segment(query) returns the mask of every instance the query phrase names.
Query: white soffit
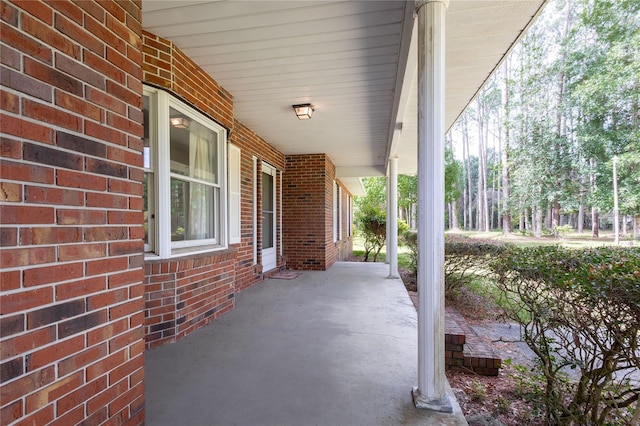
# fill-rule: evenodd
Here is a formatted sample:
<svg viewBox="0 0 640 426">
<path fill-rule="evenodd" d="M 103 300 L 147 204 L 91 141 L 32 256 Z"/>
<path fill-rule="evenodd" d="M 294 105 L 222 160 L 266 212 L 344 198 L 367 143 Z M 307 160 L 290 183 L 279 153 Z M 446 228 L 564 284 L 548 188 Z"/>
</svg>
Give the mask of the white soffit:
<svg viewBox="0 0 640 426">
<path fill-rule="evenodd" d="M 415 90 L 401 96 L 400 90 L 409 48 L 414 7 L 414 1 L 276 1 L 266 0 L 188 1 L 142 0 L 142 24 L 145 29 L 174 43 L 234 96 L 234 116 L 284 154 L 326 153 L 337 167 L 338 177 L 351 178 L 358 173 L 384 174 L 392 139 L 390 135 L 398 122 L 403 122 L 403 129 L 396 141 L 394 152 L 400 156 L 399 169 L 402 174 L 415 172 L 417 134 Z M 520 1 L 451 0 L 447 17 L 447 126 L 452 124 L 536 13 L 544 0 Z M 296 119 L 291 105 L 310 102 L 317 108 L 312 119 L 303 121 Z M 414 68 L 406 73 L 413 80 L 415 73 Z"/>
</svg>

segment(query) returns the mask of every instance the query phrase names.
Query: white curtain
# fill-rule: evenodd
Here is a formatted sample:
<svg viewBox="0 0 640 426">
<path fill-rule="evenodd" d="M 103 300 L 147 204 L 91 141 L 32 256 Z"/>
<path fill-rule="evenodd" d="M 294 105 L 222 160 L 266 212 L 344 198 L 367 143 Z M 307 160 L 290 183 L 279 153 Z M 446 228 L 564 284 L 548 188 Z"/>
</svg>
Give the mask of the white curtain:
<svg viewBox="0 0 640 426">
<path fill-rule="evenodd" d="M 215 175 L 213 167 L 213 132 L 205 127 L 192 120 L 190 127 L 189 162 L 190 177 L 212 183 L 215 182 Z M 213 197 L 213 188 L 207 185 L 191 182 L 190 187 L 189 232 L 187 239 L 204 239 L 213 237 L 213 213 L 211 210 L 211 201 Z"/>
</svg>

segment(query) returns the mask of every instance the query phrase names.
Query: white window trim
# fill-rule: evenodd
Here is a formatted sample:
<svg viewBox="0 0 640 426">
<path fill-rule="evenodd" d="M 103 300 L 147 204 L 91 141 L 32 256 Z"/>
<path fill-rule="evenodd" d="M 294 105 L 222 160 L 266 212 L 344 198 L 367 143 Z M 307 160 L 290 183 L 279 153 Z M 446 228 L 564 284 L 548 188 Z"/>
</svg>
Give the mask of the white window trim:
<svg viewBox="0 0 640 426">
<path fill-rule="evenodd" d="M 261 169 L 262 173 L 267 173 L 273 177 L 273 197 L 272 202 L 275 210 L 275 214 L 272 219 L 272 225 L 274 234 L 273 237 L 273 243 L 276 247 L 278 243 L 278 214 L 279 214 L 277 193 L 277 181 L 278 171 L 275 167 L 268 163 L 263 161 L 261 165 Z"/>
<path fill-rule="evenodd" d="M 253 234 L 252 238 L 253 252 L 253 265 L 257 265 L 257 219 L 258 215 L 257 210 L 257 168 L 258 160 L 256 156 L 252 156 L 253 168 L 253 174 L 252 178 L 253 186 L 252 202 L 253 210 L 253 217 L 252 230 Z"/>
<path fill-rule="evenodd" d="M 283 210 L 282 206 L 283 206 L 282 202 L 283 194 L 282 188 L 283 184 L 283 173 L 282 169 L 279 173 L 279 201 L 278 205 L 279 225 L 277 232 L 279 241 L 279 253 L 282 258 L 283 255 Z"/>
<path fill-rule="evenodd" d="M 342 191 L 339 185 L 338 184 L 336 188 L 337 194 L 338 212 L 337 216 L 338 220 L 337 227 L 338 225 L 338 239 L 340 242 L 343 238 L 343 228 L 342 223 L 343 213 L 342 192 Z"/>
<path fill-rule="evenodd" d="M 192 107 L 184 103 L 165 91 L 147 86 L 143 86 L 143 94 L 155 98 L 156 114 L 150 120 L 152 126 L 150 136 L 155 131 L 157 136 L 151 139 L 152 152 L 153 156 L 151 160 L 156 166 L 154 173 L 155 180 L 153 191 L 155 195 L 155 224 L 153 241 L 155 246 L 150 247 L 152 251 L 145 255 L 149 258 L 158 257 L 165 258 L 225 249 L 228 247 L 227 178 L 227 135 L 226 129 Z M 171 177 L 170 166 L 170 132 L 169 111 L 170 107 L 186 114 L 213 131 L 218 135 L 218 182 L 214 185 L 219 191 L 218 205 L 214 212 L 214 223 L 218 239 L 212 239 L 175 242 L 171 242 L 171 232 L 170 209 L 171 195 L 169 190 Z M 180 175 L 180 180 L 194 180 Z M 158 141 L 167 141 L 159 144 Z"/>
<path fill-rule="evenodd" d="M 332 187 L 333 191 L 333 203 L 332 201 L 333 207 L 333 242 L 337 242 L 338 231 L 337 222 L 337 189 L 336 182 L 334 179 L 333 181 Z"/>
<path fill-rule="evenodd" d="M 147 201 L 148 216 L 147 220 L 148 226 L 148 238 L 149 242 L 144 244 L 144 250 L 145 254 L 151 253 L 156 246 L 158 224 L 156 219 L 157 205 L 157 198 L 155 189 L 157 185 L 157 147 L 155 142 L 157 139 L 156 131 L 157 127 L 157 105 L 155 99 L 155 92 L 149 92 L 145 86 L 142 93 L 150 98 L 148 118 L 150 122 L 149 131 L 149 148 L 150 152 L 149 165 L 149 169 L 143 166 L 145 173 L 149 173 L 153 175 L 151 182 L 147 182 L 154 190 L 147 190 L 147 194 L 149 198 Z"/>
<path fill-rule="evenodd" d="M 229 199 L 229 219 L 228 223 L 229 235 L 229 244 L 235 244 L 241 243 L 241 224 L 242 220 L 241 213 L 241 149 L 233 144 L 228 144 L 228 177 Z"/>
</svg>

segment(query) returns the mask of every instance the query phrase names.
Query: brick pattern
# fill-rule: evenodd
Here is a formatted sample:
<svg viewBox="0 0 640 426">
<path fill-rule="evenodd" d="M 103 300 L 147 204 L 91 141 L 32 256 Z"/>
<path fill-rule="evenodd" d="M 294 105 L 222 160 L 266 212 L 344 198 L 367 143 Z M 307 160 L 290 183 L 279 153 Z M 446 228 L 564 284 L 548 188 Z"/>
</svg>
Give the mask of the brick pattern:
<svg viewBox="0 0 640 426">
<path fill-rule="evenodd" d="M 161 261 L 150 260 L 145 263 L 145 315 L 146 347 L 150 348 L 178 340 L 198 328 L 207 324 L 213 319 L 233 308 L 235 293 L 263 280 L 265 275 L 260 266 L 253 263 L 253 191 L 256 184 L 258 213 L 261 205 L 260 176 L 261 161 L 265 161 L 282 171 L 285 164 L 284 155 L 275 149 L 241 123 L 233 118 L 233 97 L 168 40 L 143 31 L 143 78 L 145 82 L 165 89 L 198 109 L 230 130 L 229 142 L 241 148 L 241 243 L 233 245 L 228 251 Z M 258 158 L 258 182 L 253 182 L 253 155 Z M 258 220 L 257 247 L 261 247 L 261 224 Z M 281 176 L 279 172 L 276 184 L 279 192 Z M 283 261 L 279 258 L 278 267 L 283 267 Z M 258 263 L 262 260 L 258 249 Z M 191 293 L 198 297 L 187 297 Z"/>
<path fill-rule="evenodd" d="M 292 155 L 286 157 L 286 171 L 284 178 L 283 210 L 284 214 L 283 222 L 285 231 L 284 240 L 284 252 L 288 268 L 302 270 L 323 270 L 327 268 L 325 253 L 327 245 L 327 232 L 331 241 L 331 226 L 327 227 L 327 216 L 331 218 L 332 189 L 330 185 L 327 190 L 326 154 L 316 154 L 314 155 Z"/>
<path fill-rule="evenodd" d="M 283 247 L 286 264 L 289 269 L 306 270 L 325 270 L 341 257 L 340 252 L 346 256 L 351 253 L 352 241 L 344 231 L 342 241 L 333 242 L 333 188 L 335 176 L 335 167 L 325 154 L 286 156 L 286 168 L 283 185 L 283 226 L 284 230 Z M 346 209 L 343 209 L 341 221 L 346 230 Z M 341 193 L 348 194 L 347 190 L 341 184 Z M 346 200 L 346 195 L 341 198 Z"/>
<path fill-rule="evenodd" d="M 334 240 L 334 230 L 333 226 L 334 214 L 333 198 L 335 179 L 335 167 L 325 154 L 325 166 L 324 164 L 325 173 L 324 177 L 325 183 L 325 207 L 324 211 L 325 231 L 324 237 L 325 247 L 324 269 L 330 267 L 338 258 L 339 252 L 338 245 Z"/>
<path fill-rule="evenodd" d="M 340 204 L 341 208 L 340 217 L 341 235 L 338 236 L 338 240 L 335 244 L 336 250 L 336 260 L 341 261 L 349 260 L 352 254 L 353 248 L 353 237 L 348 232 L 349 226 L 352 219 L 348 209 L 349 199 L 351 195 L 347 188 L 343 185 L 338 178 L 337 182 L 340 187 Z"/>
<path fill-rule="evenodd" d="M 234 308 L 235 299 L 234 278 L 235 274 L 236 250 L 231 249 L 226 251 L 161 261 L 148 261 L 145 265 L 145 333 L 146 347 L 151 348 L 177 341 Z"/>
<path fill-rule="evenodd" d="M 170 41 L 143 30 L 142 34 L 143 40 L 143 81 L 169 90 L 186 102 L 199 109 L 224 126 L 228 129 L 232 129 L 234 125 L 233 110 L 233 97 L 194 62 Z"/>
<path fill-rule="evenodd" d="M 489 344 L 480 338 L 468 324 L 466 320 L 459 314 L 457 310 L 451 307 L 446 307 L 445 316 L 445 365 L 446 369 L 461 369 L 474 372 L 480 375 L 491 376 L 497 376 L 501 367 L 501 359 L 496 350 Z M 408 291 L 410 297 L 417 310 L 418 307 L 418 293 L 413 291 Z"/>
<path fill-rule="evenodd" d="M 0 115 L 1 130 L 0 169 L 0 279 L 1 375 L 0 424 L 40 424 L 115 423 L 140 424 L 144 423 L 143 342 L 142 196 L 141 30 L 139 1 L 40 2 L 36 1 L 10 2 L 3 0 L 0 14 L 1 68 Z"/>
<path fill-rule="evenodd" d="M 501 358 L 491 346 L 480 338 L 461 315 L 454 308 L 447 308 L 446 312 L 445 341 L 445 362 L 446 368 L 460 368 L 472 371 L 480 375 L 493 376 L 497 376 L 501 367 Z"/>
<path fill-rule="evenodd" d="M 241 243 L 233 246 L 238 249 L 238 256 L 236 266 L 236 280 L 235 285 L 236 291 L 241 291 L 258 282 L 262 281 L 264 277 L 261 268 L 253 264 L 253 196 L 254 186 L 256 186 L 257 202 L 257 208 L 258 216 L 262 205 L 261 200 L 260 176 L 262 160 L 278 169 L 276 184 L 277 215 L 283 214 L 279 204 L 281 183 L 283 176 L 282 172 L 285 167 L 285 156 L 278 151 L 241 123 L 236 120 L 234 124 L 234 130 L 231 134 L 229 141 L 241 149 Z M 261 221 L 257 220 L 258 225 L 256 242 L 258 249 L 258 263 L 261 264 L 261 250 L 262 244 Z M 278 252 L 277 269 L 285 267 L 284 259 L 279 256 L 280 250 L 280 241 L 279 238 L 276 242 Z M 253 179 L 253 156 L 258 159 L 257 182 Z M 280 223 L 278 219 L 278 236 L 281 232 Z"/>
</svg>

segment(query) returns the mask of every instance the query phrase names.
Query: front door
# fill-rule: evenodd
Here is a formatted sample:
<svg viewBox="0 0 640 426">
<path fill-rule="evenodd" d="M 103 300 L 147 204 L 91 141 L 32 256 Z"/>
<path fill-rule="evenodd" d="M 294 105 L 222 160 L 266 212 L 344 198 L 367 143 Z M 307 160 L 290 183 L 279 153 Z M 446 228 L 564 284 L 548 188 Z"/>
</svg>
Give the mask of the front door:
<svg viewBox="0 0 640 426">
<path fill-rule="evenodd" d="M 262 259 L 263 271 L 268 271 L 277 267 L 276 257 L 276 172 L 275 168 L 263 162 L 262 167 Z"/>
</svg>

